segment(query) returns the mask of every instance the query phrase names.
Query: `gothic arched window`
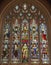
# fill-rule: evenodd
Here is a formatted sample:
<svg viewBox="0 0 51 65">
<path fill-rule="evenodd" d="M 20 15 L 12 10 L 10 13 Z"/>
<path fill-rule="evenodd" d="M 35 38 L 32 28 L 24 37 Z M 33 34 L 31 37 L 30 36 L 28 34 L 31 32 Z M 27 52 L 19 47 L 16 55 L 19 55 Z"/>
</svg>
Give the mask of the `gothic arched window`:
<svg viewBox="0 0 51 65">
<path fill-rule="evenodd" d="M 49 52 L 48 43 L 49 45 L 48 38 L 47 27 L 46 23 L 47 21 L 45 17 L 43 11 L 42 13 L 40 9 L 37 8 L 39 7 L 35 6 L 37 5 L 24 3 L 22 4 L 14 4 L 10 10 L 9 9 L 7 13 L 6 11 L 6 16 L 5 14 L 3 18 L 4 22 L 2 28 L 2 43 L 1 41 L 2 44 L 1 49 L 2 47 L 1 58 L 1 62 L 4 63 L 10 63 L 8 62 L 15 63 L 29 63 L 27 62 L 36 63 L 40 63 L 44 64 L 47 63 L 47 65 L 50 61 L 49 56 Z"/>
</svg>

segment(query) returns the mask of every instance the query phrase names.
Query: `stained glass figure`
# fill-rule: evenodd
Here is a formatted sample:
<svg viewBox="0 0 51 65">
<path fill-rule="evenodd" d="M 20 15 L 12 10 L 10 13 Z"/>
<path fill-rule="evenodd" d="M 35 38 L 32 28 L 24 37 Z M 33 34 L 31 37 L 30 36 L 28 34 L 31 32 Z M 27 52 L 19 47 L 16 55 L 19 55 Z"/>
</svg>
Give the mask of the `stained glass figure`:
<svg viewBox="0 0 51 65">
<path fill-rule="evenodd" d="M 39 50 L 38 43 L 39 45 L 38 40 L 38 23 L 33 19 L 30 23 L 30 52 L 31 62 L 36 63 L 40 62 L 39 61 Z"/>
<path fill-rule="evenodd" d="M 9 25 L 8 23 L 4 25 L 3 32 L 3 38 L 6 43 L 7 40 L 7 44 L 9 42 L 10 34 L 10 23 Z"/>
<path fill-rule="evenodd" d="M 43 23 L 41 23 L 40 26 L 40 45 L 41 53 L 41 57 L 42 63 L 49 63 L 49 57 L 48 48 L 48 44 L 47 31 L 47 26 Z"/>
<path fill-rule="evenodd" d="M 27 44 L 24 44 L 22 48 L 22 60 L 23 58 L 22 62 L 28 62 L 28 48 Z"/>
<path fill-rule="evenodd" d="M 2 49 L 3 47 L 2 56 L 2 61 L 3 63 L 7 63 L 8 61 L 9 56 L 8 52 L 9 54 L 8 48 L 9 50 L 9 46 L 7 45 L 3 45 Z"/>
<path fill-rule="evenodd" d="M 9 44 L 10 32 L 10 25 L 8 23 L 4 25 L 3 30 L 3 38 L 2 51 L 2 62 L 7 63 L 9 58 Z"/>
<path fill-rule="evenodd" d="M 12 39 L 13 39 L 12 46 L 12 61 L 13 63 L 17 63 L 20 62 L 21 58 L 20 60 L 21 56 L 19 55 L 21 55 L 20 46 L 20 24 L 17 19 L 16 20 L 13 24 L 13 32 L 12 30 L 13 34 Z"/>
<path fill-rule="evenodd" d="M 22 47 L 22 62 L 28 62 L 28 54 L 29 42 L 29 25 L 27 20 L 25 18 L 22 22 L 21 33 L 21 41 L 22 45 L 21 43 Z"/>
</svg>

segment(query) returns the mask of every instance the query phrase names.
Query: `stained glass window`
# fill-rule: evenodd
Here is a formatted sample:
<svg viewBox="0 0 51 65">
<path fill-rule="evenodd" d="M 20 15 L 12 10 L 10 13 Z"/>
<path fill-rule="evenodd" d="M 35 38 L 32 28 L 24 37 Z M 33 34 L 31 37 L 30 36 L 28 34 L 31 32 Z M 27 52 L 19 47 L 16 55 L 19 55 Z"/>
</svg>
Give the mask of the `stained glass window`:
<svg viewBox="0 0 51 65">
<path fill-rule="evenodd" d="M 18 4 L 13 6 L 13 9 L 12 7 L 10 12 L 9 10 L 9 14 L 8 14 L 4 17 L 8 17 L 3 19 L 6 19 L 6 24 L 5 22 L 3 26 L 2 39 L 2 51 L 1 55 L 2 57 L 1 61 L 5 63 L 10 63 L 8 62 L 15 63 L 29 63 L 27 62 L 34 63 L 40 63 L 44 64 L 45 63 L 49 63 L 49 54 L 48 50 L 49 52 L 48 45 L 49 44 L 48 41 L 47 26 L 44 22 L 45 20 L 46 22 L 46 19 L 44 15 L 41 14 L 43 14 L 36 6 L 32 4 L 31 6 L 29 3 L 29 5 L 25 3 L 26 4 L 22 4 L 22 6 L 18 5 Z M 10 58 L 10 62 L 9 60 Z"/>
</svg>

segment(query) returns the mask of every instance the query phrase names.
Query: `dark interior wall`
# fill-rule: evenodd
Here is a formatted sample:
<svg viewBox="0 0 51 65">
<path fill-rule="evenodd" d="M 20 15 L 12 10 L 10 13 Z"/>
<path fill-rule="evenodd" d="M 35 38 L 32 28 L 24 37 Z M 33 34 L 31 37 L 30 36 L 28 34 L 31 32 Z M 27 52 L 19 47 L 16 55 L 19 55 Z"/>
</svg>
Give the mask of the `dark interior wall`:
<svg viewBox="0 0 51 65">
<path fill-rule="evenodd" d="M 51 5 L 51 0 L 46 0 L 50 5 Z M 7 1 L 5 0 L 0 0 L 0 3 L 4 1 Z M 45 0 L 43 0 L 43 1 L 44 1 Z"/>
<path fill-rule="evenodd" d="M 51 6 L 51 0 L 47 0 L 47 1 Z"/>
</svg>

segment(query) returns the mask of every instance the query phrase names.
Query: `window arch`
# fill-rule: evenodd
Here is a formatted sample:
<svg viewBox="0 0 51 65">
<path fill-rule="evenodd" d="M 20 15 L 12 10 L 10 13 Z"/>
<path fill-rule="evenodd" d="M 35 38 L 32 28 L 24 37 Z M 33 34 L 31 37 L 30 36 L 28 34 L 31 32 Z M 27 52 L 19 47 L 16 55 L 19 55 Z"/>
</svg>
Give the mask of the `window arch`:
<svg viewBox="0 0 51 65">
<path fill-rule="evenodd" d="M 9 10 L 8 11 L 4 16 L 4 18 L 3 16 L 4 22 L 2 30 L 2 43 L 1 41 L 2 45 L 1 62 L 4 63 L 10 63 L 8 62 L 15 63 L 27 63 L 25 62 L 29 63 L 27 62 L 36 63 L 43 63 L 43 64 L 47 63 L 48 64 L 50 60 L 49 57 L 48 40 L 47 31 L 46 18 L 43 12 L 40 11 L 42 10 L 39 10 L 37 6 L 33 4 L 30 5 L 30 4 L 25 3 L 20 5 L 23 5 L 21 6 L 18 4 L 15 5 L 14 3 L 14 6 Z"/>
</svg>

